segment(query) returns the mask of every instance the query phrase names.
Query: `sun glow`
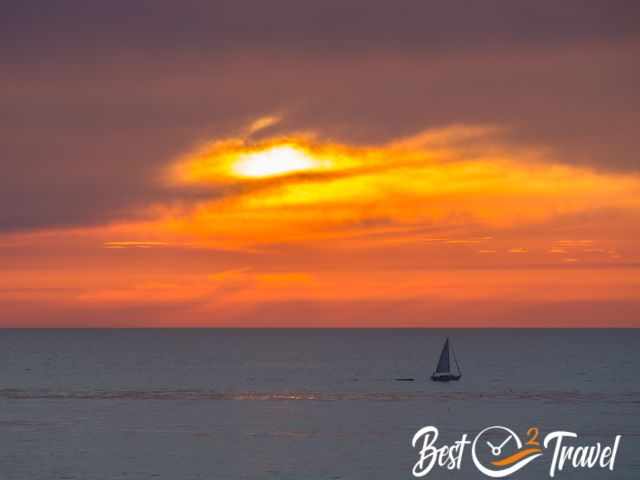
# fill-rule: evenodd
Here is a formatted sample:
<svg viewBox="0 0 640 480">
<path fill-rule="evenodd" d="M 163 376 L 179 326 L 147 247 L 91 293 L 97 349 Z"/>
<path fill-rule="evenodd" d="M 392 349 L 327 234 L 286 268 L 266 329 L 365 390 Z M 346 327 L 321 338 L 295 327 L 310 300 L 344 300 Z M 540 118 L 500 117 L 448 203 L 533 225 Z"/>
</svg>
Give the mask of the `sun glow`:
<svg viewBox="0 0 640 480">
<path fill-rule="evenodd" d="M 239 176 L 248 177 L 265 177 L 282 175 L 301 171 L 310 170 L 318 166 L 316 160 L 304 151 L 292 145 L 283 145 L 279 146 L 275 146 L 263 151 L 242 154 L 232 168 L 233 173 Z"/>
</svg>

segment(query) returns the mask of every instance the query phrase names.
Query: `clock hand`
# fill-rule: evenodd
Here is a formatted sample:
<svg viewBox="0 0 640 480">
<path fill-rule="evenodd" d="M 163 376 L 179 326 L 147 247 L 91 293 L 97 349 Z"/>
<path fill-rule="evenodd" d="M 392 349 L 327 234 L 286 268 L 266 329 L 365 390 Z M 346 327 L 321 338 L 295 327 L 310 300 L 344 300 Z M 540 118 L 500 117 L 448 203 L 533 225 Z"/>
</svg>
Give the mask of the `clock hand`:
<svg viewBox="0 0 640 480">
<path fill-rule="evenodd" d="M 511 440 L 511 436 L 509 436 L 499 447 L 499 449 L 501 449 Z"/>
</svg>

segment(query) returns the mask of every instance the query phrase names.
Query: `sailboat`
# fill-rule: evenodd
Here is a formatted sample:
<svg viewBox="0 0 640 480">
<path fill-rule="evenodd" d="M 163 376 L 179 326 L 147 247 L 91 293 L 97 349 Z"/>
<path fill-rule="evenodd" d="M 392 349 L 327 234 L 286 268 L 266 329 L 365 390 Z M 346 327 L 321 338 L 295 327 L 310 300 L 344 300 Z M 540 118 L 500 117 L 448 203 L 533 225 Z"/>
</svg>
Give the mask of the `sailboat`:
<svg viewBox="0 0 640 480">
<path fill-rule="evenodd" d="M 430 378 L 434 381 L 446 382 L 459 380 L 462 376 L 461 371 L 452 347 L 451 348 L 449 338 L 447 338 L 442 349 L 436 369 Z M 453 359 L 455 363 L 455 367 L 457 374 L 451 371 L 451 355 L 453 355 Z"/>
</svg>

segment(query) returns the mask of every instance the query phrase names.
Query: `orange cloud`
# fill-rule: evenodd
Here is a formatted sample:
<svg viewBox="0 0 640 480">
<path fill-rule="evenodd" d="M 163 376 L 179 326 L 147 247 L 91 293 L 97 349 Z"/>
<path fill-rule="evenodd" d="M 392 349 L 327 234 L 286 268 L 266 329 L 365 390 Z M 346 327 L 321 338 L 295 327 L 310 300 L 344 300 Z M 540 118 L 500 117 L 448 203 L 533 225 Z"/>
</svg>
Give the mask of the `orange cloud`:
<svg viewBox="0 0 640 480">
<path fill-rule="evenodd" d="M 388 225 L 454 224 L 463 225 L 475 224 L 493 228 L 504 228 L 544 222 L 560 216 L 607 208 L 636 211 L 640 210 L 640 178 L 634 174 L 607 174 L 584 168 L 567 166 L 547 157 L 541 149 L 518 148 L 500 140 L 501 130 L 494 127 L 475 127 L 456 126 L 380 145 L 356 146 L 323 141 L 308 134 L 271 138 L 255 143 L 242 138 L 220 140 L 186 155 L 170 168 L 167 182 L 183 187 L 209 185 L 234 185 L 233 193 L 216 200 L 200 202 L 190 211 L 169 219 L 165 226 L 174 233 L 218 245 L 256 245 L 275 242 L 304 242 L 346 237 L 361 229 L 370 232 L 386 230 L 386 225 L 376 226 L 369 220 L 384 219 Z M 449 242 L 467 242 L 471 240 L 452 238 Z"/>
</svg>

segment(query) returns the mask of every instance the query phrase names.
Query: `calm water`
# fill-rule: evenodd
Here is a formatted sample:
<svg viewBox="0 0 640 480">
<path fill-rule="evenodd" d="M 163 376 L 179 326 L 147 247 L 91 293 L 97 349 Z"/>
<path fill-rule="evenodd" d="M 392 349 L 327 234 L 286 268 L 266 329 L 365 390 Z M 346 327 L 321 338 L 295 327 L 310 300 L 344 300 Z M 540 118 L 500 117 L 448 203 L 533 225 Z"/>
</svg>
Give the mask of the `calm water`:
<svg viewBox="0 0 640 480">
<path fill-rule="evenodd" d="M 522 434 L 533 424 L 543 432 L 564 429 L 578 432 L 583 443 L 610 442 L 617 433 L 624 436 L 614 472 L 574 470 L 560 472 L 555 478 L 580 479 L 638 479 L 640 470 L 640 331 L 618 330 L 396 330 L 6 330 L 0 331 L 0 478 L 19 479 L 408 479 L 417 454 L 409 444 L 414 431 L 427 424 L 439 426 L 443 441 L 455 441 L 464 431 L 472 435 L 488 425 L 507 425 Z M 450 335 L 464 375 L 460 382 L 438 384 L 428 381 L 445 336 Z M 466 456 L 460 472 L 435 470 L 425 478 L 482 478 Z M 548 462 L 541 458 L 514 476 L 520 479 L 547 478 Z M 394 377 L 417 377 L 414 383 L 395 382 Z"/>
</svg>

